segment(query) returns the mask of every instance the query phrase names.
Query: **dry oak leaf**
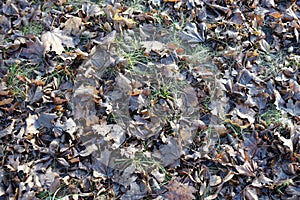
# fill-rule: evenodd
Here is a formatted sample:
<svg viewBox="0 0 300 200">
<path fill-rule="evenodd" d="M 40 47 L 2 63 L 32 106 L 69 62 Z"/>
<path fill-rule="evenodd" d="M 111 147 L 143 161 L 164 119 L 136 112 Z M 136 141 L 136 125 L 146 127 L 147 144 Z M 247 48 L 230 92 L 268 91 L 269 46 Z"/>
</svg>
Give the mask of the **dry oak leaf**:
<svg viewBox="0 0 300 200">
<path fill-rule="evenodd" d="M 197 190 L 192 186 L 187 185 L 189 184 L 184 184 L 179 182 L 176 180 L 171 180 L 166 187 L 168 190 L 169 191 L 165 193 L 164 196 L 167 199 L 177 200 L 188 199 L 195 199 L 195 196 L 192 194 L 195 193 Z"/>
<path fill-rule="evenodd" d="M 73 39 L 70 37 L 66 35 L 64 35 L 63 31 L 62 31 L 57 28 L 55 30 L 49 31 L 45 33 L 41 36 L 41 40 L 45 49 L 44 50 L 44 54 L 48 51 L 55 51 L 59 56 L 64 50 L 64 46 L 69 47 L 75 47 L 74 44 Z"/>
<path fill-rule="evenodd" d="M 67 20 L 63 26 L 63 29 L 65 33 L 72 35 L 77 35 L 81 30 L 82 20 L 81 18 L 72 16 L 72 17 Z"/>
</svg>

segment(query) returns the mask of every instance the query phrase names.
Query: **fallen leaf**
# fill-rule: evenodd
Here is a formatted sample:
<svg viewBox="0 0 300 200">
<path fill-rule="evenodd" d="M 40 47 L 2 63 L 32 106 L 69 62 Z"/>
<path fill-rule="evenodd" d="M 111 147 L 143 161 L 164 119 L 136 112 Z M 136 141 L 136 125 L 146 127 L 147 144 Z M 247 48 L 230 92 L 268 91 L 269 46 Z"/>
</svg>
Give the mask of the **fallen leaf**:
<svg viewBox="0 0 300 200">
<path fill-rule="evenodd" d="M 11 28 L 10 20 L 6 17 L 2 15 L 0 15 L 0 33 L 2 34 L 6 34 Z"/>
<path fill-rule="evenodd" d="M 256 193 L 256 188 L 252 187 L 246 187 L 244 190 L 244 196 L 245 200 L 258 200 L 257 191 Z"/>
<path fill-rule="evenodd" d="M 41 40 L 42 41 L 44 48 L 44 54 L 49 51 L 54 51 L 59 55 L 61 55 L 64 50 L 64 46 L 69 47 L 75 47 L 75 45 L 72 38 L 64 34 L 65 33 L 57 28 L 55 29 L 47 32 L 43 34 L 42 33 Z"/>
<path fill-rule="evenodd" d="M 67 20 L 63 26 L 63 30 L 66 34 L 71 35 L 77 35 L 79 34 L 81 30 L 82 20 L 81 18 L 72 16 L 72 17 Z"/>
<path fill-rule="evenodd" d="M 205 42 L 205 35 L 206 27 L 204 23 L 203 25 L 200 33 L 198 32 L 197 27 L 195 23 L 187 23 L 186 28 L 185 26 L 184 31 L 181 32 L 181 36 L 183 40 L 187 41 L 189 43 L 200 43 Z"/>
<path fill-rule="evenodd" d="M 165 186 L 168 190 L 164 195 L 165 198 L 168 199 L 176 200 L 189 199 L 195 199 L 195 196 L 192 194 L 195 193 L 197 190 L 192 186 L 187 185 L 189 184 L 184 184 L 179 182 L 176 180 L 172 180 Z"/>
<path fill-rule="evenodd" d="M 221 177 L 216 175 L 214 175 L 210 176 L 210 178 L 209 185 L 213 187 L 219 185 L 221 182 L 222 184 L 222 178 Z"/>
<path fill-rule="evenodd" d="M 82 10 L 85 15 L 86 13 L 87 18 L 94 17 L 99 15 L 104 12 L 102 10 L 99 6 L 100 5 L 94 4 L 92 4 L 85 2 L 82 5 Z"/>
<path fill-rule="evenodd" d="M 22 48 L 21 51 L 20 56 L 24 58 L 31 59 L 41 59 L 43 55 L 44 49 L 44 47 L 42 43 L 37 38 L 36 41 L 30 41 L 26 43 L 26 48 Z"/>
<path fill-rule="evenodd" d="M 13 120 L 9 126 L 5 128 L 0 131 L 0 138 L 2 138 L 6 136 L 11 134 L 14 128 L 15 120 Z"/>
<path fill-rule="evenodd" d="M 121 26 L 125 26 L 125 25 L 129 28 L 133 28 L 136 24 L 136 23 L 133 19 L 122 17 L 124 16 L 120 16 L 118 13 L 116 13 L 113 18 L 113 20 L 116 24 L 120 24 Z"/>
<path fill-rule="evenodd" d="M 150 53 L 151 50 L 155 52 L 158 52 L 164 49 L 165 47 L 166 46 L 162 43 L 158 41 L 143 41 L 142 43 L 141 41 L 141 45 L 145 48 L 145 52 L 148 53 Z"/>
<path fill-rule="evenodd" d="M 12 103 L 13 102 L 13 98 L 6 98 L 8 99 L 4 99 L 0 101 L 0 106 L 6 105 Z"/>
</svg>

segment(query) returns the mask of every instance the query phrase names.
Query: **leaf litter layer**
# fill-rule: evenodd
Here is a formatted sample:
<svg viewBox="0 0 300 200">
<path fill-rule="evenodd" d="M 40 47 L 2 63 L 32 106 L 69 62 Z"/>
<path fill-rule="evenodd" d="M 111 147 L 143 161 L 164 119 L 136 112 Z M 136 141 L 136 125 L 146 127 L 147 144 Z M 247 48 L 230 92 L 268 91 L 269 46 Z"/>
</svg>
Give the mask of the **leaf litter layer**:
<svg viewBox="0 0 300 200">
<path fill-rule="evenodd" d="M 144 199 L 299 199 L 299 69 L 299 33 L 299 5 L 297 1 L 165 1 L 84 2 L 72 1 L 3 1 L 0 6 L 1 68 L 0 106 L 2 125 L 0 129 L 1 145 L 0 195 L 4 198 L 33 199 Z"/>
</svg>

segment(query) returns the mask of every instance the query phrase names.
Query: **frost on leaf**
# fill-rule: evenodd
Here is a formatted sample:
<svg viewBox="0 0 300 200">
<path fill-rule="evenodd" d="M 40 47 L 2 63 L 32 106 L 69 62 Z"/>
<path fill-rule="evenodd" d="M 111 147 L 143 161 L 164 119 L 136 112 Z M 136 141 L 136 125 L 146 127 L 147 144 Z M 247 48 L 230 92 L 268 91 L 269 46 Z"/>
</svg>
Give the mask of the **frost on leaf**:
<svg viewBox="0 0 300 200">
<path fill-rule="evenodd" d="M 200 32 L 198 32 L 197 27 L 195 23 L 188 23 L 185 28 L 185 31 L 181 32 L 181 36 L 183 40 L 187 41 L 189 43 L 201 43 L 205 41 L 205 37 L 206 25 L 203 23 L 201 23 L 201 28 Z"/>
<path fill-rule="evenodd" d="M 64 47 L 76 47 L 73 45 L 75 45 L 72 38 L 66 35 L 64 35 L 63 31 L 62 31 L 57 28 L 52 31 L 49 31 L 45 33 L 41 36 L 41 40 L 45 49 L 44 50 L 44 54 L 48 51 L 55 51 L 59 56 L 65 50 Z"/>
</svg>

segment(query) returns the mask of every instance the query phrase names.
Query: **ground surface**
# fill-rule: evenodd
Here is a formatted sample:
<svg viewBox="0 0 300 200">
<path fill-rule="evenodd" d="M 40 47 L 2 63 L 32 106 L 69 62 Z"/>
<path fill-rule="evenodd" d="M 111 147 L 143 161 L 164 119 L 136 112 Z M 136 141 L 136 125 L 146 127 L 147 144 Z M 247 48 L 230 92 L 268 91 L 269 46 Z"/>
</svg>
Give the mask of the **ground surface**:
<svg viewBox="0 0 300 200">
<path fill-rule="evenodd" d="M 300 5 L 298 1 L 255 0 L 251 1 L 170 0 L 126 1 L 95 1 L 47 0 L 43 1 L 5 0 L 0 2 L 0 150 L 0 199 L 252 199 L 299 199 L 300 189 L 299 165 L 300 159 L 300 90 L 299 57 Z"/>
</svg>

